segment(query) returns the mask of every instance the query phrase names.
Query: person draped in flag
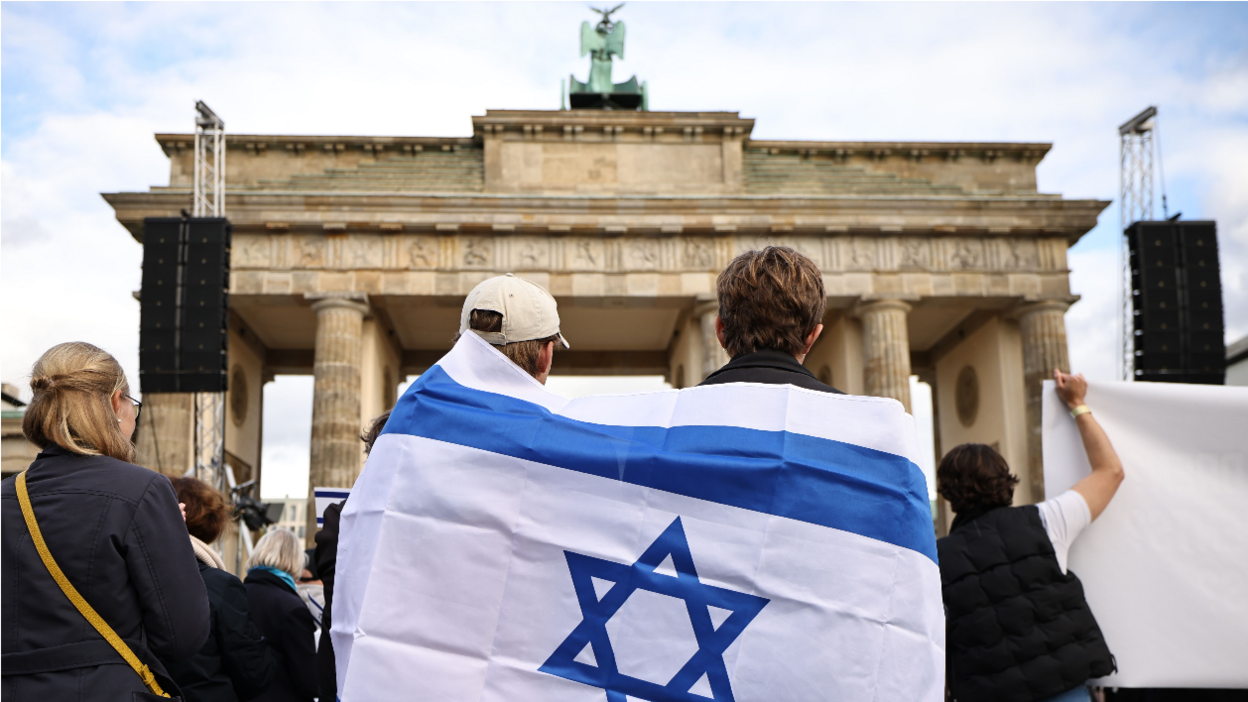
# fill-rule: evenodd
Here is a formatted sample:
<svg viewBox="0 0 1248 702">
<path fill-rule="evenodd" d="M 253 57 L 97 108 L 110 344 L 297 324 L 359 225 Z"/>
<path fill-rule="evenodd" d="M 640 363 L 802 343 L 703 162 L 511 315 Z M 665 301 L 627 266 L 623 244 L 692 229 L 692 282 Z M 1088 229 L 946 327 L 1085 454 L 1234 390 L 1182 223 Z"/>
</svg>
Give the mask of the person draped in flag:
<svg viewBox="0 0 1248 702">
<path fill-rule="evenodd" d="M 467 296 L 455 347 L 409 386 L 393 410 L 341 512 L 331 632 L 337 669 L 337 694 L 346 702 L 406 697 L 474 702 L 539 699 L 546 702 L 892 700 L 941 702 L 944 691 L 944 620 L 931 516 L 913 419 L 894 399 L 846 396 L 812 378 L 800 362 L 820 334 L 825 292 L 816 266 L 794 250 L 777 248 L 743 254 L 719 277 L 720 336 L 733 361 L 699 387 L 567 399 L 543 387 L 557 345 L 564 346 L 553 299 L 511 276 L 490 280 Z"/>
<path fill-rule="evenodd" d="M 549 376 L 556 346 L 570 348 L 561 333 L 556 300 L 544 289 L 527 279 L 509 274 L 488 279 L 477 285 L 466 298 L 461 313 L 461 328 L 454 341 L 468 331 L 488 340 L 505 356 L 543 385 Z M 325 590 L 325 603 L 318 649 L 318 682 L 322 699 L 334 699 L 337 694 L 336 664 L 331 636 L 333 587 L 337 557 L 341 513 L 346 500 L 326 507 L 323 528 L 314 536 L 317 544 L 313 559 L 323 579 Z M 376 418 L 361 436 L 367 456 L 382 432 L 390 415 L 388 411 Z"/>
<path fill-rule="evenodd" d="M 1083 376 L 1054 371 L 1056 389 L 1077 423 L 1092 472 L 1066 492 L 1036 505 L 1011 506 L 1018 478 L 1011 474 L 1004 458 L 990 446 L 964 443 L 948 451 L 937 470 L 938 493 L 950 502 L 956 515 L 949 535 L 938 541 L 943 597 L 947 609 L 948 681 L 952 699 L 962 702 L 1089 702 L 1086 680 L 1111 674 L 1117 666 L 1087 601 L 1078 577 L 1067 569 L 1067 554 L 1074 539 L 1108 507 L 1124 477 L 1123 466 L 1109 439 L 1085 403 L 1087 383 Z"/>
<path fill-rule="evenodd" d="M 555 299 L 543 288 L 535 283 L 509 273 L 481 282 L 469 293 L 462 308 L 459 336 L 469 332 L 476 334 L 498 349 L 501 353 L 541 384 L 545 384 L 551 369 L 556 346 L 567 350 L 570 346 L 559 330 L 560 323 Z"/>
</svg>

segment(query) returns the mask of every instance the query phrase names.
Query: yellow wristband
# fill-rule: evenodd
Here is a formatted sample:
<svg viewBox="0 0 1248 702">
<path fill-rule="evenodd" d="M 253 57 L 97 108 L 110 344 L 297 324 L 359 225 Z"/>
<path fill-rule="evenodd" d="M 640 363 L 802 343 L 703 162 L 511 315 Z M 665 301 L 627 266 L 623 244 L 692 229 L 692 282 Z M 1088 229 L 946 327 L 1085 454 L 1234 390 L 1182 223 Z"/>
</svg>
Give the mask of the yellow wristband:
<svg viewBox="0 0 1248 702">
<path fill-rule="evenodd" d="M 1085 404 L 1082 404 L 1070 410 L 1070 414 L 1073 418 L 1077 418 L 1081 415 L 1091 413 L 1091 409 Z"/>
</svg>

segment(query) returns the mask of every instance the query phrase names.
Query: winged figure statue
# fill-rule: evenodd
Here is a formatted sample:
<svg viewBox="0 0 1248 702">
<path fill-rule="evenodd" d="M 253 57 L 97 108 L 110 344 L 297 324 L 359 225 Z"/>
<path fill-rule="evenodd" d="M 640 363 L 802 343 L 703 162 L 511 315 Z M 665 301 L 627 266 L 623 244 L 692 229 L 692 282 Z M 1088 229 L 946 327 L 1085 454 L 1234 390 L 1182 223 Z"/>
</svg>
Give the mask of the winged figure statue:
<svg viewBox="0 0 1248 702">
<path fill-rule="evenodd" d="M 610 15 L 622 8 L 623 4 L 610 9 L 592 9 L 602 15 L 601 21 L 595 26 L 588 21 L 582 22 L 580 55 L 584 57 L 587 53 L 591 55 L 591 71 L 587 85 L 590 92 L 609 93 L 613 91 L 612 74 L 612 65 L 613 55 L 624 59 L 624 45 L 626 28 L 624 22 L 610 22 Z"/>
<path fill-rule="evenodd" d="M 590 55 L 591 61 L 589 80 L 582 83 L 574 77 L 570 78 L 568 95 L 573 108 L 598 109 L 648 109 L 644 84 L 639 84 L 635 76 L 623 83 L 612 83 L 613 58 L 624 58 L 625 26 L 623 21 L 611 21 L 611 15 L 622 8 L 621 4 L 609 9 L 590 8 L 601 15 L 601 20 L 594 25 L 589 21 L 582 22 L 581 31 L 580 56 Z"/>
</svg>

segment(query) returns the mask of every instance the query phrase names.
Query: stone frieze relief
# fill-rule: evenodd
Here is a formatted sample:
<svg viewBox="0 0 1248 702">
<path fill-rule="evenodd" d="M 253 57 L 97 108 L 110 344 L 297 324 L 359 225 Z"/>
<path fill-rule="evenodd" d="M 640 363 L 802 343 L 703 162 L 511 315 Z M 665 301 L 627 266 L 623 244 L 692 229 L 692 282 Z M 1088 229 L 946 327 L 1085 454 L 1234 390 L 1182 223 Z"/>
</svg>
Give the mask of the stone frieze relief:
<svg viewBox="0 0 1248 702">
<path fill-rule="evenodd" d="M 400 270 L 498 270 L 591 272 L 696 271 L 719 270 L 739 252 L 771 244 L 790 246 L 808 256 L 825 272 L 883 270 L 914 271 L 1033 271 L 1064 270 L 1066 241 L 1062 238 L 865 236 L 857 235 L 814 237 L 773 235 L 765 238 L 726 236 L 617 237 L 571 236 L 566 237 L 399 234 L 235 234 L 234 268 L 240 270 L 342 270 L 365 269 Z"/>
<path fill-rule="evenodd" d="M 438 258 L 439 247 L 437 238 L 430 236 L 413 236 L 407 237 L 407 245 L 403 249 L 406 253 L 406 263 L 408 267 L 415 269 L 430 269 L 437 268 L 439 263 Z"/>
<path fill-rule="evenodd" d="M 485 237 L 463 237 L 459 239 L 461 256 L 460 261 L 463 268 L 482 268 L 489 267 L 493 259 L 493 239 Z"/>
</svg>

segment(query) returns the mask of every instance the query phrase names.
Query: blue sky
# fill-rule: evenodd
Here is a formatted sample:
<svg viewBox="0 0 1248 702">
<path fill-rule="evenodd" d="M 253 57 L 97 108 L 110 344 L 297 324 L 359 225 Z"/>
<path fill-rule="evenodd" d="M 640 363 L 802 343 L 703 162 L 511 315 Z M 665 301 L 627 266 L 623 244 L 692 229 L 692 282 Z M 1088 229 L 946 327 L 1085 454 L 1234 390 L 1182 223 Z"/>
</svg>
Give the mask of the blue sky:
<svg viewBox="0 0 1248 702">
<path fill-rule="evenodd" d="M 133 375 L 137 370 L 139 250 L 98 193 L 143 189 L 168 182 L 168 164 L 151 135 L 158 131 L 190 131 L 193 101 L 203 99 L 222 115 L 232 133 L 468 135 L 471 116 L 490 108 L 558 108 L 558 81 L 573 72 L 584 79 L 588 60 L 578 57 L 578 24 L 594 17 L 582 3 L 430 4 L 172 3 L 6 3 L 0 5 L 0 307 L 6 333 L 0 341 L 0 374 L 19 385 L 42 349 L 70 338 L 89 339 L 113 351 Z M 1041 190 L 1081 198 L 1117 199 L 1117 125 L 1152 103 L 1159 106 L 1170 211 L 1219 221 L 1229 338 L 1248 334 L 1248 3 L 969 4 L 632 2 L 617 15 L 628 27 L 627 54 L 616 70 L 617 81 L 634 74 L 649 81 L 655 110 L 735 110 L 756 119 L 755 138 L 1050 141 L 1055 145 L 1038 169 Z M 1072 363 L 1095 379 L 1115 375 L 1117 208 L 1112 204 L 1096 229 L 1071 250 L 1072 284 L 1084 299 L 1067 314 Z M 284 379 L 266 389 L 266 474 L 284 461 L 306 462 L 308 387 Z"/>
</svg>

